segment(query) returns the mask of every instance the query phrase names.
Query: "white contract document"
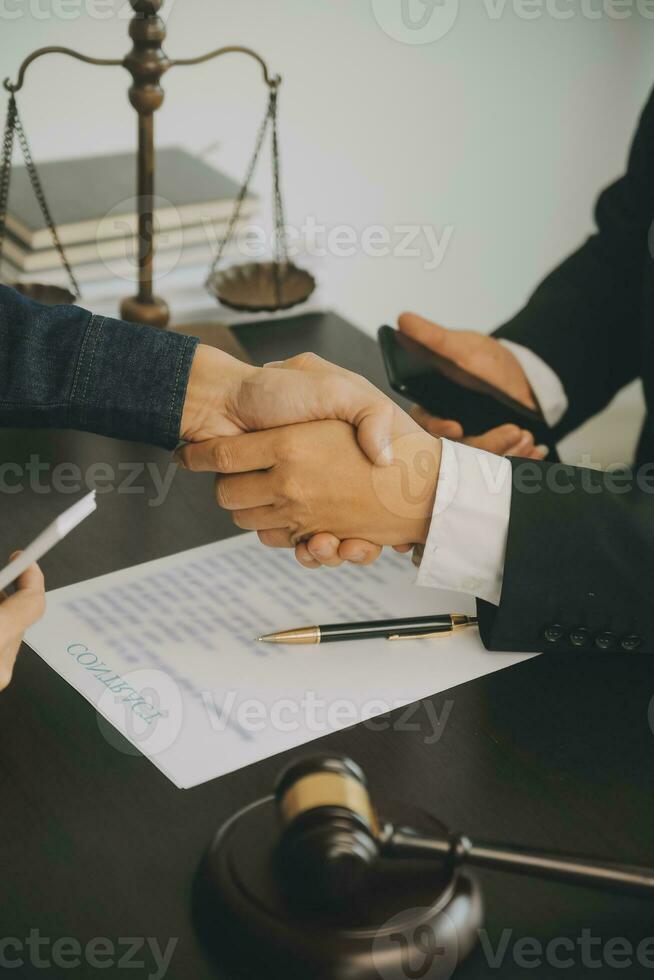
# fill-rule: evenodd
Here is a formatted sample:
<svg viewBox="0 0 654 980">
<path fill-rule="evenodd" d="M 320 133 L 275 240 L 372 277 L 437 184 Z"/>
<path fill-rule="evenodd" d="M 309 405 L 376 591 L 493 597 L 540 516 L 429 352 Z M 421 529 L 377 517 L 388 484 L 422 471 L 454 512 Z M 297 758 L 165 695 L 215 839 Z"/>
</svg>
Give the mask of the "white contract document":
<svg viewBox="0 0 654 980">
<path fill-rule="evenodd" d="M 475 629 L 433 639 L 390 642 L 384 639 L 295 646 L 257 644 L 259 634 L 300 626 L 450 612 L 474 613 L 474 602 L 470 597 L 416 587 L 410 558 L 388 551 L 374 566 L 307 571 L 296 563 L 291 552 L 264 548 L 254 534 L 247 534 L 139 565 L 48 593 L 46 616 L 27 632 L 27 642 L 47 663 L 97 708 L 99 729 L 119 751 L 143 753 L 180 788 L 187 788 L 361 721 L 380 729 L 407 726 L 429 742 L 437 741 L 444 717 L 437 718 L 432 705 L 409 706 L 420 699 L 525 659 L 529 655 L 487 653 Z M 404 705 L 395 717 L 371 719 Z M 116 738 L 114 727 L 128 740 Z"/>
</svg>

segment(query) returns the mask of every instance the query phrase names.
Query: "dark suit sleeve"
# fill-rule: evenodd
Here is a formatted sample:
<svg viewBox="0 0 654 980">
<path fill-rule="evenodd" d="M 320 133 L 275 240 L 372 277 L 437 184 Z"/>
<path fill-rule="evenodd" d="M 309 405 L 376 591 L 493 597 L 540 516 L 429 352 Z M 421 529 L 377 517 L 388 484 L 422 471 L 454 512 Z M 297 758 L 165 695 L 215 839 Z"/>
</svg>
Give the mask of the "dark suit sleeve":
<svg viewBox="0 0 654 980">
<path fill-rule="evenodd" d="M 654 619 L 651 614 L 654 576 L 654 465 L 612 473 L 580 468 L 560 463 L 552 464 L 514 459 L 512 502 L 502 592 L 499 608 L 479 601 L 481 636 L 488 649 L 509 651 L 568 650 L 615 650 L 626 654 L 636 650 L 654 653 Z"/>
<path fill-rule="evenodd" d="M 531 349 L 552 367 L 563 383 L 570 405 L 556 437 L 562 436 L 602 409 L 620 389 L 639 374 L 639 317 L 643 272 L 648 253 L 648 233 L 654 214 L 654 92 L 642 115 L 631 151 L 626 174 L 600 195 L 596 207 L 597 232 L 543 281 L 522 311 L 495 332 L 495 336 L 512 340 Z"/>
<path fill-rule="evenodd" d="M 16 427 L 45 427 L 74 428 L 173 449 L 179 439 L 181 418 L 196 339 L 90 313 L 76 306 L 47 307 L 29 300 L 7 286 L 0 286 L 0 425 Z"/>
</svg>

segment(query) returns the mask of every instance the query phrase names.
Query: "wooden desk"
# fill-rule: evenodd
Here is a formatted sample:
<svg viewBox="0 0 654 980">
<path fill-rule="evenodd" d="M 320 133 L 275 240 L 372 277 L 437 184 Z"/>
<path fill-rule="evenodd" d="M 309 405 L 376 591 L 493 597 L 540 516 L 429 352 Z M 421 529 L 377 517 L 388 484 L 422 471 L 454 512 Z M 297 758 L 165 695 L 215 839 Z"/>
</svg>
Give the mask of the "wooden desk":
<svg viewBox="0 0 654 980">
<path fill-rule="evenodd" d="M 148 760 L 112 746 L 102 735 L 93 709 L 29 650 L 22 649 L 12 686 L 0 696 L 0 938 L 15 937 L 24 943 L 33 929 L 48 938 L 73 937 L 83 944 L 94 937 L 157 937 L 163 948 L 172 936 L 179 939 L 167 976 L 176 980 L 204 980 L 221 975 L 198 946 L 190 917 L 190 895 L 194 870 L 215 828 L 239 807 L 268 792 L 286 757 L 276 757 L 189 791 L 178 791 Z M 549 654 L 431 698 L 438 716 L 453 702 L 441 739 L 435 741 L 423 706 L 411 721 L 420 730 L 392 730 L 401 712 L 389 716 L 390 730 L 379 732 L 363 725 L 323 739 L 314 748 L 351 754 L 367 770 L 378 801 L 388 794 L 434 810 L 451 828 L 482 837 L 654 864 L 654 735 L 647 718 L 654 689 L 654 660 L 648 656 Z M 138 476 L 133 497 L 112 491 L 102 498 L 102 519 L 90 522 L 43 560 L 50 589 L 234 534 L 230 521 L 213 503 L 211 477 L 178 472 L 163 506 L 147 506 L 155 494 L 151 480 Z M 523 937 L 580 939 L 586 929 L 603 942 L 592 946 L 592 956 L 601 956 L 605 941 L 624 936 L 636 943 L 654 934 L 654 911 L 648 903 L 486 873 L 487 926 L 493 950 L 511 929 L 502 969 L 490 967 L 481 949 L 457 975 L 462 978 L 559 976 L 549 964 L 530 970 L 515 962 L 515 943 Z M 380 360 L 374 342 L 335 316 L 319 315 L 238 329 L 238 336 L 256 362 L 285 357 L 308 348 L 383 383 Z M 25 464 L 33 454 L 42 462 L 109 463 L 122 479 L 134 465 L 158 464 L 162 472 L 170 460 L 165 452 L 76 432 L 0 432 L 0 460 Z M 3 493 L 0 550 L 7 552 L 26 540 L 68 502 L 65 495 L 26 489 L 14 495 Z M 155 972 L 151 958 L 143 969 L 99 969 L 89 966 L 49 973 L 29 962 L 6 976 L 145 977 Z M 558 957 L 575 957 L 567 976 L 598 976 L 598 970 L 584 965 L 579 945 L 572 954 L 559 947 Z M 651 976 L 653 970 L 633 967 L 626 976 Z M 10 960 L 17 954 L 0 946 Z"/>
</svg>

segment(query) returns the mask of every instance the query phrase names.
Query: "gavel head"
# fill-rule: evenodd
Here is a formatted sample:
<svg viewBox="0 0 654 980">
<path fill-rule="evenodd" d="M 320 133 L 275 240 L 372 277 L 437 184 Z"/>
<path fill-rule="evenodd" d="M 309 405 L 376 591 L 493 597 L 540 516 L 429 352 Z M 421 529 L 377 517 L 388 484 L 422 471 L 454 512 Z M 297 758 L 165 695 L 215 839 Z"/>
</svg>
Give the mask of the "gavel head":
<svg viewBox="0 0 654 980">
<path fill-rule="evenodd" d="M 331 904 L 348 899 L 361 890 L 368 874 L 380 854 L 380 826 L 369 796 L 364 774 L 354 762 L 344 757 L 307 758 L 295 763 L 283 772 L 276 786 L 275 795 L 282 826 L 278 857 L 282 877 L 295 896 L 313 904 Z"/>
</svg>

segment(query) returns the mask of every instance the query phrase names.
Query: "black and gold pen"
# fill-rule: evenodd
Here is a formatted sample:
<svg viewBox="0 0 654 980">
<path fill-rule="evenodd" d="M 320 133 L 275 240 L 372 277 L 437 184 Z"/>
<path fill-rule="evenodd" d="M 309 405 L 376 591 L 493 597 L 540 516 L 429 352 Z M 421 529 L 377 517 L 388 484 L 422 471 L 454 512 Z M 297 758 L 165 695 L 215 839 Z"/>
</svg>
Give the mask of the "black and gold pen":
<svg viewBox="0 0 654 980">
<path fill-rule="evenodd" d="M 411 617 L 402 619 L 303 627 L 269 634 L 258 637 L 258 642 L 278 644 L 309 644 L 377 638 L 392 640 L 426 639 L 450 634 L 457 631 L 477 626 L 478 622 L 476 617 L 454 613 L 420 617 Z"/>
</svg>

